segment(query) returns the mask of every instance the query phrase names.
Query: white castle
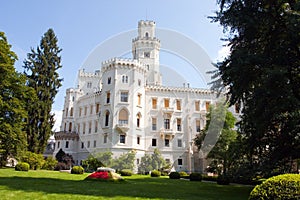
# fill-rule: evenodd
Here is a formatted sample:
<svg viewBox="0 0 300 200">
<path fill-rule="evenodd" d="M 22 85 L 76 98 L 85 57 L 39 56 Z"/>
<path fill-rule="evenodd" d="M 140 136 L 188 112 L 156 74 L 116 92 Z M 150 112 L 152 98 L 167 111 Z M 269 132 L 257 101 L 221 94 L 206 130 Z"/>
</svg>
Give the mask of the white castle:
<svg viewBox="0 0 300 200">
<path fill-rule="evenodd" d="M 155 21 L 138 21 L 138 37 L 132 40 L 132 49 L 133 59 L 114 58 L 102 63 L 101 70 L 90 73 L 80 70 L 78 76 L 78 88 L 70 88 L 66 90 L 62 122 L 60 131 L 55 133 L 56 142 L 54 155 L 61 149 L 65 152 L 72 155 L 76 164 L 80 164 L 90 153 L 102 151 L 111 151 L 115 157 L 132 150 L 136 152 L 135 164 L 136 170 L 144 154 L 152 154 L 155 148 L 158 148 L 165 160 L 173 165 L 173 170 L 182 171 L 203 171 L 206 166 L 204 160 L 200 159 L 198 150 L 193 144 L 193 139 L 205 126 L 208 107 L 216 102 L 216 93 L 210 90 L 185 87 L 173 87 L 163 86 L 159 62 L 160 42 L 155 36 Z"/>
</svg>

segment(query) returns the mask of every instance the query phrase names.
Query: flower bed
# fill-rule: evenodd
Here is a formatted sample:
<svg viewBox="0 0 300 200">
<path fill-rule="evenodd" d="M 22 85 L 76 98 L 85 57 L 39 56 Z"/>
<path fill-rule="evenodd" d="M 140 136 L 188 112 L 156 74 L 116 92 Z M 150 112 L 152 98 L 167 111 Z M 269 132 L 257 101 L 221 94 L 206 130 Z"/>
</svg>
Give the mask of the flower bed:
<svg viewBox="0 0 300 200">
<path fill-rule="evenodd" d="M 109 181 L 116 181 L 123 180 L 121 176 L 119 174 L 115 173 L 114 169 L 108 168 L 98 168 L 97 171 L 89 175 L 85 180 L 92 180 Z"/>
</svg>

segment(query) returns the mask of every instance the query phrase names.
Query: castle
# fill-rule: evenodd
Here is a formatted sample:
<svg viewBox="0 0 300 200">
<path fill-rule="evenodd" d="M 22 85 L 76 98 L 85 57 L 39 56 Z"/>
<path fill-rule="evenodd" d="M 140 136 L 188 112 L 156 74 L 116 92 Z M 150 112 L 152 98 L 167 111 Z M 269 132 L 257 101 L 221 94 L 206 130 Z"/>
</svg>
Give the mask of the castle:
<svg viewBox="0 0 300 200">
<path fill-rule="evenodd" d="M 159 62 L 160 40 L 155 37 L 155 21 L 138 21 L 138 36 L 132 40 L 132 51 L 133 59 L 115 58 L 102 62 L 102 68 L 92 73 L 79 70 L 78 77 L 78 86 L 66 90 L 61 130 L 55 133 L 56 142 L 54 155 L 61 149 L 67 153 L 72 155 L 76 164 L 80 164 L 92 152 L 111 151 L 115 157 L 132 150 L 136 152 L 135 164 L 136 168 L 145 154 L 151 154 L 157 147 L 166 161 L 172 164 L 174 170 L 181 171 L 204 171 L 205 162 L 199 158 L 198 151 L 193 144 L 193 139 L 205 126 L 208 107 L 216 102 L 216 93 L 210 90 L 185 87 L 173 87 L 163 86 Z"/>
</svg>

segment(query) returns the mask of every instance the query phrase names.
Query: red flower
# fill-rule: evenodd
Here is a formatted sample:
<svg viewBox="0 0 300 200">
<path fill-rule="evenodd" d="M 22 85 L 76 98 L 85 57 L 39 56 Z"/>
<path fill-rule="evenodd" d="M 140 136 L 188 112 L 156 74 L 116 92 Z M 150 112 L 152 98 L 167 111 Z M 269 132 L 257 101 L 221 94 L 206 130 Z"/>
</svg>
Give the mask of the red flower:
<svg viewBox="0 0 300 200">
<path fill-rule="evenodd" d="M 88 176 L 88 178 L 104 179 L 110 179 L 109 173 L 106 171 L 102 171 L 98 172 L 95 172 Z"/>
</svg>

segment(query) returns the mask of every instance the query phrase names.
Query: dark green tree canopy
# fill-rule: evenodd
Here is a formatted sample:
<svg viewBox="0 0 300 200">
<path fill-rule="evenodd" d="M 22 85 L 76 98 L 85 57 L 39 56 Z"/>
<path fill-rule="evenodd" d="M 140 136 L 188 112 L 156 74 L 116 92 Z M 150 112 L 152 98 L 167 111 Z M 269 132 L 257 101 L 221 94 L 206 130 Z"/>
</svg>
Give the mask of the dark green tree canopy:
<svg viewBox="0 0 300 200">
<path fill-rule="evenodd" d="M 224 28 L 224 32 L 227 33 L 227 40 L 231 49 L 230 55 L 222 62 L 217 64 L 218 69 L 215 73 L 214 78 L 219 77 L 220 79 L 213 82 L 214 86 L 218 86 L 222 85 L 227 88 L 229 101 L 231 105 L 238 103 L 242 103 L 243 107 L 243 114 L 240 126 L 248 141 L 248 151 L 254 156 L 261 158 L 259 161 L 262 166 L 274 166 L 269 168 L 282 168 L 290 160 L 299 158 L 300 144 L 299 145 L 300 129 L 299 123 L 300 115 L 300 46 L 300 0 L 281 0 L 277 1 L 257 0 L 219 0 L 220 10 L 212 21 L 219 22 Z"/>
<path fill-rule="evenodd" d="M 34 102 L 28 102 L 28 111 L 30 118 L 28 119 L 26 128 L 28 145 L 28 150 L 37 153 L 42 153 L 46 147 L 47 141 L 51 134 L 51 130 L 54 124 L 54 116 L 51 112 L 52 106 L 55 97 L 61 85 L 62 79 L 59 77 L 58 70 L 62 67 L 60 63 L 61 59 L 60 55 L 61 49 L 57 46 L 58 40 L 53 30 L 49 29 L 43 36 L 39 45 L 36 50 L 32 49 L 24 63 L 25 73 L 27 77 L 27 85 L 35 90 L 38 100 Z"/>
</svg>

